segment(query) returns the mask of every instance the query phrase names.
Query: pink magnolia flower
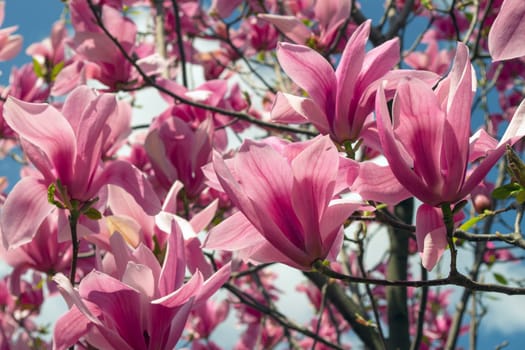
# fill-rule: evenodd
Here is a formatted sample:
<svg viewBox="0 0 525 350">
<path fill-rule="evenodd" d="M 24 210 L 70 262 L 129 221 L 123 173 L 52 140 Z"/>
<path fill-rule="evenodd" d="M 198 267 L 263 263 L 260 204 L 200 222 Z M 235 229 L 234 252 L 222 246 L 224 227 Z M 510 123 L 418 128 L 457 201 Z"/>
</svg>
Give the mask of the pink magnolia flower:
<svg viewBox="0 0 525 350">
<path fill-rule="evenodd" d="M 96 79 L 113 91 L 124 87 L 128 88 L 138 83 L 141 78 L 132 65 L 130 61 L 125 58 L 122 52 L 112 41 L 97 24 L 92 12 L 87 2 L 82 0 L 71 0 L 68 5 L 71 12 L 71 21 L 76 35 L 68 42 L 76 53 L 72 64 L 64 69 L 57 77 L 59 87 L 53 92 L 59 94 L 67 91 L 68 84 L 66 80 L 81 81 L 86 78 Z M 119 43 L 129 56 L 138 56 L 137 64 L 148 74 L 157 74 L 159 68 L 166 63 L 159 55 L 154 55 L 154 45 L 145 42 L 140 45 L 136 45 L 137 27 L 131 19 L 123 14 L 121 10 L 105 4 L 100 4 L 100 16 L 106 28 Z"/>
<path fill-rule="evenodd" d="M 511 250 L 506 247 L 498 246 L 492 242 L 487 242 L 486 246 L 486 250 L 484 254 L 483 259 L 486 264 L 490 266 L 497 262 L 507 262 L 512 261 L 517 262 L 521 260 L 513 254 Z"/>
<path fill-rule="evenodd" d="M 316 260 L 328 258 L 333 260 L 341 247 L 343 235 L 342 224 L 351 213 L 363 205 L 357 202 L 346 199 L 332 199 L 342 190 L 337 188 L 340 157 L 335 147 L 328 137 L 318 137 L 312 141 L 300 144 L 290 144 L 282 143 L 274 148 L 268 144 L 248 140 L 244 142 L 236 156 L 232 159 L 224 161 L 220 156 L 214 156 L 213 167 L 220 185 L 239 210 L 210 231 L 205 244 L 206 248 L 239 251 L 240 257 L 258 262 L 281 262 L 307 271 Z"/>
<path fill-rule="evenodd" d="M 170 235 L 164 263 L 161 267 L 152 251 L 141 245 L 135 250 L 130 251 L 120 236 L 114 234 L 114 257 L 116 261 L 116 277 L 95 270 L 81 280 L 77 292 L 65 276 L 60 273 L 53 278 L 58 284 L 62 294 L 72 308 L 56 322 L 54 334 L 55 349 L 65 349 L 75 344 L 82 338 L 94 348 L 127 350 L 170 349 L 174 348 L 184 329 L 185 324 L 191 310 L 209 298 L 228 279 L 230 272 L 229 266 L 224 267 L 205 281 L 198 270 L 185 284 L 185 258 L 182 231 L 176 225 Z"/>
<path fill-rule="evenodd" d="M 379 89 L 376 100 L 377 126 L 385 157 L 388 161 L 392 173 L 382 175 L 387 176 L 393 174 L 402 185 L 413 195 L 431 207 L 446 203 L 453 204 L 463 199 L 478 185 L 505 151 L 506 144 L 515 142 L 525 134 L 525 101 L 520 105 L 506 132 L 499 143 L 483 131 L 478 132 L 469 141 L 470 131 L 470 113 L 472 100 L 474 96 L 471 65 L 467 46 L 458 42 L 454 64 L 448 77 L 442 81 L 434 92 L 428 85 L 417 79 L 407 79 L 399 85 L 393 102 L 393 114 L 391 122 L 382 85 Z M 421 245 L 432 232 L 416 226 L 418 233 L 418 249 L 422 251 L 424 267 L 431 269 L 446 247 L 446 238 L 444 228 L 439 235 L 439 240 L 432 238 L 432 244 Z M 438 215 L 422 206 L 418 211 L 418 222 L 424 222 L 424 216 L 430 223 Z M 467 163 L 485 157 L 467 178 Z"/>
<path fill-rule="evenodd" d="M 156 124 L 160 125 L 163 121 L 176 117 L 184 121 L 194 130 L 198 129 L 200 125 L 209 119 L 212 119 L 212 126 L 201 126 L 204 130 L 194 131 L 202 136 L 198 137 L 202 143 L 205 129 L 211 135 L 212 131 L 208 128 L 214 128 L 213 133 L 214 147 L 222 150 L 226 148 L 228 142 L 227 135 L 225 128 L 227 126 L 236 132 L 241 132 L 250 126 L 250 123 L 240 121 L 232 122 L 232 117 L 217 113 L 212 113 L 206 110 L 186 104 L 174 104 L 172 98 L 164 94 L 160 94 L 170 106 L 158 117 Z M 249 106 L 243 95 L 240 87 L 238 83 L 228 84 L 228 80 L 208 80 L 191 91 L 173 81 L 165 80 L 161 80 L 160 84 L 181 96 L 200 103 L 228 110 L 241 111 L 247 109 Z"/>
<path fill-rule="evenodd" d="M 51 184 L 57 188 L 54 199 L 65 204 L 67 209 L 73 200 L 80 206 L 93 200 L 104 185 L 113 184 L 126 189 L 148 214 L 154 214 L 160 210 L 160 204 L 151 186 L 142 173 L 131 165 L 122 161 L 113 161 L 103 164 L 101 158 L 105 140 L 111 133 L 112 124 L 109 118 L 115 111 L 116 101 L 113 95 L 109 94 L 96 95 L 94 91 L 86 87 L 79 87 L 68 96 L 60 112 L 52 106 L 45 104 L 27 103 L 10 97 L 4 106 L 5 120 L 19 136 L 26 155 L 39 172 L 25 177 L 14 186 L 5 203 L 0 218 L 4 247 L 16 247 L 31 240 L 41 223 L 56 207 L 48 202 L 48 190 Z"/>
<path fill-rule="evenodd" d="M 475 134 L 470 141 L 470 113 L 472 100 L 474 95 L 471 66 L 467 47 L 463 43 L 458 43 L 454 64 L 448 77 L 442 81 L 434 92 L 428 85 L 417 79 L 407 79 L 398 86 L 393 105 L 393 119 L 391 123 L 383 87 L 380 87 L 376 100 L 377 123 L 379 135 L 384 152 L 393 173 L 402 185 L 415 196 L 425 203 L 436 206 L 445 203 L 454 203 L 467 196 L 484 177 L 504 152 L 506 143 L 514 142 L 525 133 L 525 102 L 520 106 L 506 132 L 499 143 L 484 132 Z M 467 163 L 486 155 L 486 157 L 466 179 Z"/>
<path fill-rule="evenodd" d="M 493 59 L 497 61 L 510 59 L 518 57 L 525 56 L 525 3 L 520 0 L 505 0 L 496 19 L 493 24 L 489 32 L 488 43 L 489 51 Z"/>
<path fill-rule="evenodd" d="M 200 168 L 211 161 L 213 138 L 213 124 L 210 118 L 200 123 L 196 130 L 192 130 L 188 123 L 177 117 L 172 117 L 158 122 L 154 122 L 145 141 L 145 148 L 153 168 L 156 178 L 164 189 L 169 189 L 177 179 L 184 184 L 186 195 L 190 198 L 197 197 L 204 188 L 204 176 Z"/>
<path fill-rule="evenodd" d="M 18 35 L 11 35 L 16 31 L 18 27 L 16 26 L 9 27 L 0 29 L 0 61 L 4 61 L 9 60 L 15 57 L 19 52 L 22 48 L 23 40 L 22 36 Z M 1 0 L 0 5 L 0 25 L 4 22 L 5 7 L 5 2 Z"/>
<path fill-rule="evenodd" d="M 453 55 L 453 51 L 445 49 L 439 51 L 438 42 L 435 32 L 436 31 L 430 30 L 425 33 L 422 42 L 428 45 L 424 52 L 412 52 L 405 57 L 405 62 L 411 67 L 415 69 L 420 69 L 432 71 L 439 75 L 443 75 L 448 71 Z"/>
<path fill-rule="evenodd" d="M 65 45 L 68 35 L 65 21 L 61 20 L 53 24 L 50 36 L 39 43 L 32 43 L 26 50 L 26 54 L 32 56 L 36 68 L 37 66 L 42 78 L 44 78 L 47 83 L 51 83 L 55 81 L 57 75 L 66 63 L 65 50 Z"/>
<path fill-rule="evenodd" d="M 303 18 L 300 18 L 296 12 L 292 15 L 261 14 L 257 16 L 275 25 L 280 31 L 294 42 L 301 45 L 306 45 L 323 48 L 328 48 L 333 42 L 340 27 L 347 21 L 351 11 L 352 2 L 349 0 L 317 0 L 314 5 L 311 0 L 303 10 L 313 10 L 311 18 L 305 17 L 308 19 L 317 22 L 318 31 L 315 34 L 304 22 Z"/>
<path fill-rule="evenodd" d="M 21 277 L 30 269 L 52 275 L 58 272 L 69 274 L 69 270 L 72 256 L 72 245 L 70 241 L 66 242 L 59 242 L 58 237 L 57 214 L 47 217 L 38 228 L 37 232 L 31 242 L 22 245 L 15 249 L 5 250 L 0 248 L 1 259 L 11 266 L 13 270 L 10 275 L 10 288 L 12 292 L 16 294 L 20 291 Z M 84 265 L 88 260 L 91 266 L 84 271 L 90 271 L 93 263 L 92 259 L 80 259 L 79 264 Z M 79 268 L 77 278 L 82 275 L 81 268 Z M 81 251 L 86 251 L 84 246 Z"/>
<path fill-rule="evenodd" d="M 289 77 L 300 87 L 307 92 L 309 97 L 301 97 L 279 92 L 271 112 L 272 119 L 281 122 L 303 123 L 309 121 L 323 134 L 329 134 L 335 142 L 354 141 L 358 139 L 366 119 L 374 109 L 374 96 L 380 79 L 389 79 L 389 88 L 393 89 L 400 78 L 408 75 L 406 71 L 398 70 L 390 72 L 391 68 L 399 62 L 399 39 L 395 38 L 366 53 L 365 49 L 369 34 L 371 22 L 367 21 L 358 27 L 349 40 L 343 52 L 338 66 L 335 71 L 327 60 L 315 51 L 305 46 L 282 43 L 278 46 L 277 54 L 280 64 Z M 415 71 L 409 74 L 433 81 L 438 77 L 432 72 Z"/>
<path fill-rule="evenodd" d="M 208 300 L 192 310 L 192 318 L 191 323 L 188 328 L 193 339 L 209 339 L 212 333 L 228 316 L 230 308 L 230 304 L 227 300 L 223 300 L 220 302 L 216 302 L 212 300 Z"/>
</svg>

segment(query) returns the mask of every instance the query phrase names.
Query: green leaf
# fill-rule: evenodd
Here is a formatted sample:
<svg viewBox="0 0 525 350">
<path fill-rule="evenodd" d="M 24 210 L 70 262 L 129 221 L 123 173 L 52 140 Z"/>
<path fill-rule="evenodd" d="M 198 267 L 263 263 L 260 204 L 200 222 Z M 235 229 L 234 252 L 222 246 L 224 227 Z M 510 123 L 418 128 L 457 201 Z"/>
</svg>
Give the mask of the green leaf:
<svg viewBox="0 0 525 350">
<path fill-rule="evenodd" d="M 51 183 L 48 187 L 47 194 L 47 198 L 49 203 L 56 206 L 61 209 L 63 209 L 65 208 L 63 204 L 56 200 L 55 197 L 56 187 L 54 183 Z"/>
<path fill-rule="evenodd" d="M 480 221 L 486 217 L 483 215 L 478 215 L 480 216 L 475 216 L 471 218 L 464 223 L 458 228 L 463 231 L 467 231 L 474 226 Z"/>
<path fill-rule="evenodd" d="M 508 281 L 507 280 L 502 274 L 495 272 L 494 271 L 493 275 L 497 282 L 498 282 L 503 285 L 508 285 Z"/>
<path fill-rule="evenodd" d="M 428 10 L 432 10 L 433 9 L 432 0 L 421 0 L 421 4 Z"/>
<path fill-rule="evenodd" d="M 513 181 L 518 183 L 522 186 L 525 186 L 525 165 L 518 155 L 513 150 L 510 145 L 507 145 L 506 151 L 506 155 L 508 167 L 508 169 L 511 174 Z"/>
<path fill-rule="evenodd" d="M 102 217 L 101 213 L 96 209 L 91 207 L 92 208 L 87 209 L 83 214 L 90 219 L 95 220 L 100 220 Z"/>
<path fill-rule="evenodd" d="M 53 67 L 50 78 L 52 83 L 53 82 L 54 82 L 57 76 L 61 71 L 63 68 L 65 64 L 63 61 L 61 62 L 60 62 Z"/>
<path fill-rule="evenodd" d="M 522 190 L 515 194 L 516 199 L 519 204 L 523 204 L 525 201 L 525 190 Z"/>
<path fill-rule="evenodd" d="M 44 71 L 42 66 L 38 60 L 34 58 L 33 59 L 33 69 L 37 77 L 42 78 L 44 78 Z"/>
<path fill-rule="evenodd" d="M 522 190 L 522 188 L 519 184 L 515 183 L 510 183 L 512 184 L 507 184 L 497 188 L 492 192 L 492 197 L 496 199 L 500 199 L 500 200 L 508 198 L 509 196 L 513 195 L 513 193 L 517 191 Z"/>
</svg>

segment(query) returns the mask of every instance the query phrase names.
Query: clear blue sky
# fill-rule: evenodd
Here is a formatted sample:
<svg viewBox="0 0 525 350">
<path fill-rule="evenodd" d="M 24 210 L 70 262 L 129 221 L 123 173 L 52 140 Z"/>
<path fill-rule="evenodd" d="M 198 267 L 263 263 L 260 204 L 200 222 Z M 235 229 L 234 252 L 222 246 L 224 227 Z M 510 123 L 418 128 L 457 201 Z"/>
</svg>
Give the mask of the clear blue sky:
<svg viewBox="0 0 525 350">
<path fill-rule="evenodd" d="M 7 62 L 0 62 L 0 69 L 3 73 L 0 79 L 0 84 L 6 85 L 8 81 L 10 71 L 13 64 L 18 66 L 22 64 L 30 61 L 30 59 L 25 53 L 25 49 L 32 43 L 37 42 L 49 36 L 52 23 L 59 19 L 64 7 L 63 3 L 59 0 L 5 0 L 6 5 L 4 22 L 2 28 L 18 24 L 19 30 L 16 32 L 24 36 L 24 48 L 15 59 Z"/>
</svg>

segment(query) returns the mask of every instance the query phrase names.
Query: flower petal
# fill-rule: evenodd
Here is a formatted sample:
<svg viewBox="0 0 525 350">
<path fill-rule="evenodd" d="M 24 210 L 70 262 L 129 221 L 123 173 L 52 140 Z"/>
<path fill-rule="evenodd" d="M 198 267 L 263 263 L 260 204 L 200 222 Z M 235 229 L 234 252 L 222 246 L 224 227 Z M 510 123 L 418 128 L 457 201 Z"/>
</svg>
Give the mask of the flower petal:
<svg viewBox="0 0 525 350">
<path fill-rule="evenodd" d="M 160 211 L 161 207 L 160 201 L 157 196 L 151 185 L 144 175 L 135 167 L 129 163 L 122 161 L 112 161 L 104 168 L 102 172 L 98 175 L 92 188 L 98 189 L 107 184 L 118 186 L 127 191 L 144 210 L 149 215 L 155 215 Z"/>
<path fill-rule="evenodd" d="M 64 183 L 68 183 L 72 178 L 72 172 L 77 152 L 76 138 L 71 126 L 61 113 L 52 106 L 47 104 L 28 103 L 9 96 L 4 106 L 4 118 L 8 125 L 20 135 L 20 137 L 37 147 L 45 153 L 52 164 L 55 168 L 57 175 Z"/>
<path fill-rule="evenodd" d="M 525 54 L 525 43 L 523 39 L 525 36 L 525 7 L 523 2 L 518 0 L 505 0 L 501 6 L 500 11 L 493 24 L 489 33 L 488 40 L 489 51 L 494 60 L 499 61 L 524 56 Z"/>
<path fill-rule="evenodd" d="M 383 86 L 380 84 L 376 98 L 376 104 L 377 124 L 379 136 L 383 149 L 384 154 L 388 161 L 392 171 L 400 183 L 409 191 L 418 198 L 433 199 L 433 195 L 428 189 L 425 183 L 414 172 L 407 156 L 407 153 L 402 144 L 396 140 L 390 119 L 390 114 L 387 107 Z M 394 118 L 400 118 L 397 114 Z"/>
<path fill-rule="evenodd" d="M 277 50 L 277 55 L 280 65 L 289 77 L 298 85 L 307 92 L 312 99 L 326 115 L 333 115 L 335 111 L 335 103 L 337 83 L 335 74 L 332 67 L 325 58 L 315 51 L 305 46 L 297 45 L 286 43 L 279 43 Z"/>
<path fill-rule="evenodd" d="M 389 166 L 382 166 L 370 161 L 359 163 L 359 175 L 353 182 L 349 181 L 350 189 L 354 192 L 358 193 L 364 200 L 371 200 L 394 205 L 411 196 L 411 194 L 397 179 Z"/>
<path fill-rule="evenodd" d="M 30 176 L 25 176 L 17 183 L 9 194 L 5 202 L 1 212 L 0 220 L 3 244 L 6 249 L 18 247 L 25 243 L 30 242 L 37 232 L 38 228 L 47 216 L 53 211 L 54 207 L 48 202 L 47 193 L 47 188 L 41 179 Z"/>
</svg>

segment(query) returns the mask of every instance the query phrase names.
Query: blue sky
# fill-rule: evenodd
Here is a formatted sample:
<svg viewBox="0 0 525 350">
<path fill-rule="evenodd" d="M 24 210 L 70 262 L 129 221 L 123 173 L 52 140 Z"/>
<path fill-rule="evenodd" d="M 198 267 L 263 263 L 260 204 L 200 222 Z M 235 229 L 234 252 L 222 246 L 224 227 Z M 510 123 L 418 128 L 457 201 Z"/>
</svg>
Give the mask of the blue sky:
<svg viewBox="0 0 525 350">
<path fill-rule="evenodd" d="M 13 65 L 19 66 L 31 60 L 25 53 L 25 48 L 32 43 L 37 42 L 48 36 L 53 22 L 61 16 L 64 7 L 60 0 L 6 0 L 6 12 L 3 27 L 14 25 L 19 25 L 18 33 L 24 36 L 24 49 L 14 60 L 7 62 L 0 62 L 0 71 L 4 72 L 0 78 L 0 85 L 8 84 L 9 73 Z M 511 344 L 505 349 L 520 349 L 520 336 L 525 332 L 525 327 L 509 328 L 504 324 L 500 327 L 491 327 L 505 322 L 504 318 L 496 317 L 485 321 L 485 325 L 480 335 L 479 349 L 492 349 L 498 344 L 505 339 L 511 340 Z M 507 313 L 508 321 L 520 316 L 525 306 L 525 296 L 509 297 L 498 295 L 497 298 L 506 302 L 498 305 Z M 18 167 L 15 162 L 8 158 L 0 162 L 0 176 L 8 176 L 12 185 L 17 177 Z M 366 2 L 366 8 L 373 7 L 382 11 L 383 0 L 371 0 Z M 507 273 L 518 273 L 524 266 L 514 266 Z M 53 313 L 52 308 L 49 312 Z"/>
<path fill-rule="evenodd" d="M 6 0 L 5 18 L 2 27 L 17 25 L 19 26 L 18 33 L 23 35 L 24 39 L 24 49 L 14 60 L 7 62 L 0 62 L 0 69 L 3 73 L 0 78 L 0 82 L 3 86 L 7 83 L 11 65 L 20 65 L 31 60 L 25 53 L 25 49 L 32 43 L 40 41 L 49 35 L 52 23 L 60 18 L 64 6 L 60 0 Z"/>
</svg>

